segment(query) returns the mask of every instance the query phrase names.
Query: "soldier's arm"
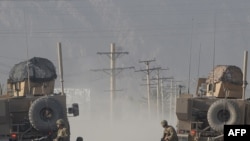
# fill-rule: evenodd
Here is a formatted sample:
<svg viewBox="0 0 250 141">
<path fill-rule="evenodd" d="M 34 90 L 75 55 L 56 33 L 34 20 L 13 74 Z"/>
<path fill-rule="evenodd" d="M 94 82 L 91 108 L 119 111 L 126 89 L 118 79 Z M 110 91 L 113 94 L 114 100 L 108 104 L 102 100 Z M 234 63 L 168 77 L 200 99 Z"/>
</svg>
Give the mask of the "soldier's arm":
<svg viewBox="0 0 250 141">
<path fill-rule="evenodd" d="M 167 128 L 165 128 L 163 137 L 163 141 L 169 141 L 169 129 Z"/>
<path fill-rule="evenodd" d="M 62 135 L 63 133 L 63 136 L 67 137 L 69 135 L 68 132 L 67 128 L 63 128 Z"/>
<path fill-rule="evenodd" d="M 66 128 L 64 128 L 64 134 L 63 141 L 69 141 L 69 135 L 70 137 L 69 130 Z"/>
<path fill-rule="evenodd" d="M 164 129 L 163 135 L 161 139 L 161 141 L 165 141 L 166 133 Z"/>
<path fill-rule="evenodd" d="M 168 140 L 172 140 L 174 137 L 174 131 L 173 127 L 170 127 L 169 129 L 169 133 Z"/>
</svg>

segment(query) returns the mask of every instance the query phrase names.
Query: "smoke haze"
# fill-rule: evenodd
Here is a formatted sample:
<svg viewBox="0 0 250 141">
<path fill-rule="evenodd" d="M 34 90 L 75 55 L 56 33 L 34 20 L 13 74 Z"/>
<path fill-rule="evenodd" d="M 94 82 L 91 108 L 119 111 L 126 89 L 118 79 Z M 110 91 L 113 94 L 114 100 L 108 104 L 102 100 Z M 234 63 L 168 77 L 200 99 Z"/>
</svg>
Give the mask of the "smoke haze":
<svg viewBox="0 0 250 141">
<path fill-rule="evenodd" d="M 250 16 L 250 0 L 211 0 L 207 1 L 197 0 L 73 0 L 0 0 L 0 83 L 5 86 L 11 69 L 15 64 L 33 57 L 43 57 L 52 61 L 58 69 L 57 52 L 56 45 L 58 41 L 62 43 L 63 60 L 65 87 L 75 89 L 84 88 L 90 90 L 90 100 L 87 102 L 80 96 L 69 102 L 69 106 L 76 101 L 80 103 L 80 117 L 70 117 L 72 140 L 81 135 L 85 141 L 95 141 L 99 140 L 108 141 L 146 141 L 159 140 L 162 134 L 161 119 L 167 119 L 173 126 L 177 126 L 174 113 L 169 112 L 157 118 L 155 112 L 152 107 L 152 119 L 147 118 L 147 107 L 144 102 L 147 95 L 147 90 L 145 86 L 145 73 L 134 71 L 145 69 L 146 65 L 138 61 L 155 59 L 149 67 L 160 67 L 167 70 L 161 71 L 160 77 L 174 77 L 177 85 L 184 85 L 182 92 L 187 92 L 189 82 L 191 93 L 195 93 L 197 77 L 207 77 L 214 65 L 235 65 L 242 68 L 243 62 L 243 52 L 250 49 L 250 34 L 249 30 Z M 110 52 L 110 43 L 115 43 L 117 51 L 126 51 L 130 54 L 118 56 L 116 62 L 116 67 L 135 67 L 135 69 L 125 70 L 116 75 L 117 96 L 119 100 L 116 109 L 119 118 L 110 123 L 109 117 L 110 75 L 102 71 L 98 72 L 90 71 L 94 69 L 110 69 L 110 56 L 97 54 L 99 52 Z M 164 90 L 169 93 L 170 82 L 166 80 Z M 247 87 L 246 97 L 250 97 L 249 87 Z M 165 109 L 169 108 L 169 101 L 165 101 Z M 56 82 L 56 87 L 60 87 L 59 78 Z M 151 77 L 156 78 L 156 72 L 152 72 Z M 246 73 L 250 74 L 250 68 Z M 246 78 L 250 81 L 250 75 Z"/>
</svg>

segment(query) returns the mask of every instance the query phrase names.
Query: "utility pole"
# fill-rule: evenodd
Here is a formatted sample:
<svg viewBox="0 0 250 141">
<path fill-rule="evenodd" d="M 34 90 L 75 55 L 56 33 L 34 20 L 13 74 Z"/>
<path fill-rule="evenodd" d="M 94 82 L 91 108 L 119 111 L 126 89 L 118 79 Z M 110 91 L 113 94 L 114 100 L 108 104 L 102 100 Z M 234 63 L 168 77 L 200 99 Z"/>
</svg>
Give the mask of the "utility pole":
<svg viewBox="0 0 250 141">
<path fill-rule="evenodd" d="M 177 95 L 176 97 L 177 93 L 176 90 L 180 87 L 177 87 L 176 82 L 182 82 L 180 81 L 176 81 L 172 79 L 171 80 L 171 88 L 170 103 L 170 108 L 169 112 L 170 116 L 170 120 L 172 120 L 172 114 L 175 113 L 176 101 Z"/>
<path fill-rule="evenodd" d="M 160 88 L 161 90 L 160 85 L 160 80 L 165 78 L 160 78 L 160 70 L 168 70 L 168 68 L 166 69 L 159 68 L 161 69 L 157 69 L 157 119 L 159 119 L 159 112 L 160 114 L 159 109 L 160 109 L 159 106 L 159 102 Z M 161 98 L 163 98 L 162 96 Z"/>
<path fill-rule="evenodd" d="M 93 71 L 101 71 L 99 70 L 106 72 L 108 72 L 110 75 L 110 117 L 111 121 L 113 120 L 114 112 L 114 106 L 116 95 L 116 77 L 115 77 L 117 73 L 116 74 L 116 70 L 120 70 L 119 73 L 122 70 L 127 69 L 131 69 L 135 67 L 120 68 L 116 68 L 116 58 L 120 56 L 122 54 L 128 54 L 128 52 L 117 52 L 115 46 L 115 44 L 113 43 L 111 43 L 110 50 L 110 52 L 100 52 L 96 53 L 102 55 L 104 54 L 109 56 L 108 57 L 110 58 L 110 69 L 106 69 L 92 70 Z"/>
<path fill-rule="evenodd" d="M 172 77 L 161 77 L 163 78 L 159 78 L 160 82 L 160 86 L 161 100 L 161 116 L 163 120 L 164 116 L 164 109 L 165 111 L 164 106 L 164 98 L 163 85 L 163 81 L 171 79 L 171 80 L 175 78 Z"/>
<path fill-rule="evenodd" d="M 160 71 L 163 70 L 168 70 L 168 67 L 167 69 L 163 69 L 160 67 L 154 69 L 158 71 L 157 72 L 156 78 L 152 78 L 151 80 L 156 80 L 157 82 L 156 86 L 157 84 L 157 88 L 156 103 L 157 119 L 159 119 L 160 115 L 159 117 L 160 113 L 160 103 L 159 101 L 160 97 L 159 99 L 161 91 L 161 87 L 160 80 L 167 79 L 171 79 L 169 78 L 162 77 L 161 79 L 160 75 Z M 162 96 L 161 96 L 162 98 L 164 97 Z"/>
<path fill-rule="evenodd" d="M 147 100 L 148 112 L 148 117 L 151 118 L 151 100 L 150 95 L 151 97 L 150 91 L 151 93 L 150 87 L 151 83 L 150 82 L 150 72 L 156 69 L 157 68 L 150 68 L 149 66 L 150 62 L 156 61 L 154 60 L 147 60 L 145 61 L 139 61 L 139 63 L 145 63 L 146 65 L 146 69 L 142 70 L 138 70 L 141 71 L 142 71 L 146 72 L 147 76 L 147 98 L 148 102 Z M 136 72 L 138 72 L 137 70 Z"/>
</svg>

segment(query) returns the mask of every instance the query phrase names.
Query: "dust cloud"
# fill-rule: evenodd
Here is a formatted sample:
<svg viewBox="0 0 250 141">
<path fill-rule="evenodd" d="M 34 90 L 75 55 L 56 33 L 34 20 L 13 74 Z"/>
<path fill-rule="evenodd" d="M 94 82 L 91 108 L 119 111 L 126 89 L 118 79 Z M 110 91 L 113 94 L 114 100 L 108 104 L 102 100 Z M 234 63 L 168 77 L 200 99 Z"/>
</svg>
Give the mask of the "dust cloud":
<svg viewBox="0 0 250 141">
<path fill-rule="evenodd" d="M 71 125 L 71 141 L 75 140 L 77 136 L 82 136 L 84 139 L 84 141 L 96 141 L 100 140 L 107 141 L 145 141 L 160 140 L 161 134 L 162 133 L 161 128 L 159 122 L 154 121 L 140 120 L 130 120 L 124 121 L 126 120 L 115 121 L 112 123 L 108 120 L 82 120 L 79 118 L 70 121 Z"/>
<path fill-rule="evenodd" d="M 169 121 L 169 124 L 176 126 L 173 122 L 166 118 L 157 116 L 156 111 L 153 103 L 151 110 L 151 116 L 149 116 L 147 106 L 138 101 L 122 100 L 116 103 L 114 107 L 114 115 L 112 119 L 110 117 L 110 108 L 108 100 L 104 100 L 100 98 L 94 101 L 92 99 L 91 103 L 79 103 L 80 115 L 77 117 L 69 117 L 70 126 L 71 134 L 71 141 L 74 141 L 79 136 L 83 137 L 84 141 L 137 141 L 159 141 L 162 136 L 163 130 L 160 123 L 163 118 Z"/>
</svg>

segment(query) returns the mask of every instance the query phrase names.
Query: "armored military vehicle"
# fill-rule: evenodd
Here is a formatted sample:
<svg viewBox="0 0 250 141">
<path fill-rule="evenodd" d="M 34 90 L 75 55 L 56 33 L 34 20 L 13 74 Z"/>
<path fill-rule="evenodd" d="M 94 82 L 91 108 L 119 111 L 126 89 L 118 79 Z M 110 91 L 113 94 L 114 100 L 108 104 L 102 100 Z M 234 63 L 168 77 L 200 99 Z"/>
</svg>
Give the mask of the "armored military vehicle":
<svg viewBox="0 0 250 141">
<path fill-rule="evenodd" d="M 246 79 L 247 65 L 247 50 L 244 55 L 244 59 L 243 72 L 238 66 L 230 65 L 221 65 L 215 66 L 213 70 L 210 73 L 207 78 L 199 78 L 196 93 L 195 95 L 189 94 L 183 94 L 177 99 L 176 104 L 177 130 L 180 141 L 215 141 L 213 140 L 224 141 L 224 134 L 223 136 L 224 129 L 224 125 L 239 125 L 250 124 L 250 99 L 245 98 L 245 91 L 247 83 Z"/>
<path fill-rule="evenodd" d="M 73 102 L 72 107 L 66 107 L 66 94 L 61 92 L 62 93 L 54 93 L 54 88 L 55 80 L 57 77 L 56 70 L 54 64 L 49 60 L 45 58 L 38 57 L 34 57 L 26 61 L 21 62 L 17 64 L 10 70 L 9 77 L 7 81 L 7 92 L 0 96 L 0 141 L 29 141 L 41 139 L 45 140 L 50 141 L 56 136 L 56 120 L 62 119 L 66 122 L 66 126 L 70 129 L 70 126 L 68 120 L 68 114 L 72 114 L 74 116 L 78 116 L 79 114 L 78 104 Z"/>
</svg>

